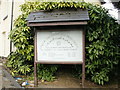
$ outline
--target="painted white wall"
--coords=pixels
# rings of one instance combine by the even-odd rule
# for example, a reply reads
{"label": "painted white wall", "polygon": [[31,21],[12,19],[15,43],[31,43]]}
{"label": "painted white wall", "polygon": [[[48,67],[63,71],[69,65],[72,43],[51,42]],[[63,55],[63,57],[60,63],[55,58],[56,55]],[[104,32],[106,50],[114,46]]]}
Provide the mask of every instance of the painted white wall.
{"label": "painted white wall", "polygon": [[89,2],[89,3],[101,5],[100,0],[84,0],[85,2]]}
{"label": "painted white wall", "polygon": [[[9,55],[10,51],[10,40],[8,38],[9,33],[11,29],[11,18],[12,4],[12,0],[1,0],[0,9],[0,56],[8,57],[7,56]],[[14,0],[14,4],[13,15],[13,20],[14,20],[21,14],[19,4],[20,6],[23,2],[24,4],[24,0]],[[4,18],[7,17],[6,19]]]}
{"label": "painted white wall", "polygon": [[104,0],[106,3],[102,5],[104,8],[108,9],[109,14],[114,18],[118,20],[118,16],[119,18],[118,13],[118,9],[114,7],[113,3],[112,5],[112,0]]}
{"label": "painted white wall", "polygon": [[[0,56],[7,56],[7,55],[9,52],[9,43],[8,36],[10,29],[10,25],[12,25],[8,22],[11,21],[11,19],[9,15],[10,15],[10,10],[9,10],[11,7],[11,3],[8,2],[8,0],[1,0],[0,16]],[[6,19],[4,18],[7,17]]]}

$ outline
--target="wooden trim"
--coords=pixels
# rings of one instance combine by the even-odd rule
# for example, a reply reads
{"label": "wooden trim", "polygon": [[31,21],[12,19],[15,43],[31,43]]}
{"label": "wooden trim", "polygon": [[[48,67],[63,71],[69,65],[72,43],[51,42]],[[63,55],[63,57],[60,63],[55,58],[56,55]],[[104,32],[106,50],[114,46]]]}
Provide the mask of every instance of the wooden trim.
{"label": "wooden trim", "polygon": [[44,23],[28,23],[27,26],[52,26],[65,25],[86,25],[87,23],[87,21],[84,21],[80,22],[56,22],[52,23],[54,22]]}
{"label": "wooden trim", "polygon": [[37,61],[36,63],[41,64],[82,64],[84,62],[41,62]]}
{"label": "wooden trim", "polygon": [[[49,62],[44,62],[44,60],[40,61],[38,61],[38,57],[37,56],[38,56],[37,49],[37,32],[39,32],[41,30],[35,30],[35,50],[36,52],[35,57],[36,57],[35,62],[41,64],[83,64],[84,60],[84,55],[82,57],[82,61],[70,62],[69,61],[63,62],[62,61],[58,62],[51,61]],[[84,37],[83,33],[84,35],[84,30],[83,29],[81,30],[79,29],[81,28],[77,29],[79,28],[75,29],[78,30],[83,31],[82,32],[82,45],[83,43],[82,47],[83,45],[82,50],[83,48],[82,53],[84,54]],[[73,30],[71,29],[72,30],[62,29],[57,31],[73,31],[74,29]],[[47,29],[49,30],[44,30],[42,29],[41,31],[52,31],[50,30],[55,31],[57,30]],[[46,60],[45,59],[45,61],[46,61]]]}
{"label": "wooden trim", "polygon": [[37,41],[36,38],[37,40],[36,36],[35,27],[34,29],[34,34],[35,32],[34,39],[34,87],[37,87],[38,84],[37,79],[37,62],[36,64],[37,56],[37,49],[36,44],[37,46],[36,41]]}
{"label": "wooden trim", "polygon": [[34,39],[35,43],[34,41],[35,46],[34,44],[35,48],[34,46],[35,50],[35,56],[36,54],[35,59],[35,63],[37,60],[37,34],[36,29],[34,29],[35,35],[35,41]]}
{"label": "wooden trim", "polygon": [[83,46],[82,44],[83,48],[83,57],[82,70],[82,86],[84,89],[85,85],[84,86],[85,78],[85,31],[84,29],[82,36],[83,34],[83,36],[82,40],[83,38],[82,42],[83,40]]}

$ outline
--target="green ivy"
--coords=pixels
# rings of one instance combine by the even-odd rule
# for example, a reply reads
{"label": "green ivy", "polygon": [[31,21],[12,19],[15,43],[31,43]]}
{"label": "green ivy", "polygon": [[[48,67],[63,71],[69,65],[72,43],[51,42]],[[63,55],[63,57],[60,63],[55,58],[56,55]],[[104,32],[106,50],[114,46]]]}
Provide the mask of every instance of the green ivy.
{"label": "green ivy", "polygon": [[[38,75],[38,79],[44,80],[45,82],[45,80],[48,81],[53,81],[55,78],[55,76],[54,76],[57,69],[58,69],[58,65],[48,65],[38,64],[38,70],[37,68],[38,72],[37,70]],[[40,70],[39,71],[39,69],[40,69]]]}
{"label": "green ivy", "polygon": [[[33,69],[30,68],[33,67],[34,53],[33,55],[34,50],[33,45],[33,32],[32,28],[29,27],[28,28],[26,19],[28,15],[30,12],[42,10],[47,10],[49,11],[55,9],[71,8],[75,8],[88,9],[90,20],[88,21],[88,25],[86,28],[86,74],[87,78],[89,78],[94,82],[103,85],[104,83],[109,81],[110,74],[115,67],[116,69],[116,67],[118,63],[118,53],[117,38],[119,33],[120,25],[117,24],[113,18],[109,15],[107,10],[98,5],[93,5],[89,3],[81,2],[27,2],[19,7],[21,7],[22,14],[15,20],[14,24],[14,28],[10,33],[10,38],[11,40],[14,44],[16,48],[16,51],[10,54],[8,58],[9,60],[7,64],[8,67],[12,68],[12,72],[15,73],[28,74],[26,73],[33,72]],[[56,65],[53,69],[53,71],[50,69],[54,66],[50,66],[50,68],[49,68],[39,65],[38,68],[40,68],[40,71],[38,71],[39,75],[38,77],[41,79],[49,81],[54,79],[54,74],[57,70],[57,69]],[[78,72],[80,72],[79,69]],[[81,76],[80,73],[79,76]]]}

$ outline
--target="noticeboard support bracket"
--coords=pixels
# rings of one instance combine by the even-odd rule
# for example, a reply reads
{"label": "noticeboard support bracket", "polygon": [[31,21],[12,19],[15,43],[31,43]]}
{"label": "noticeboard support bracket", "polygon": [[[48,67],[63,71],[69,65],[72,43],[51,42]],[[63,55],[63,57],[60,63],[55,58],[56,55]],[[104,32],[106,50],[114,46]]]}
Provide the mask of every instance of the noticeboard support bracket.
{"label": "noticeboard support bracket", "polygon": [[34,62],[34,87],[37,87],[38,86],[37,75],[37,64],[38,63]]}
{"label": "noticeboard support bracket", "polygon": [[82,88],[86,87],[85,86],[84,82],[85,84],[85,67],[84,66],[86,65],[82,64]]}

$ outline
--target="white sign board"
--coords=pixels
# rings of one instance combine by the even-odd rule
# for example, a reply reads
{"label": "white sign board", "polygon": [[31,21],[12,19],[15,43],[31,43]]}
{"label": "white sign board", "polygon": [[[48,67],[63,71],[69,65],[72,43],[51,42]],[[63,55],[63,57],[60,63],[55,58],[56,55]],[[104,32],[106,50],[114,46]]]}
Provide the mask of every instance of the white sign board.
{"label": "white sign board", "polygon": [[65,63],[78,63],[83,62],[83,44],[82,42],[83,38],[82,33],[83,35],[82,31],[83,32],[82,30],[73,30],[71,31],[38,31],[37,34],[37,61],[39,62],[43,62],[41,63],[45,62],[60,63],[64,62]]}

